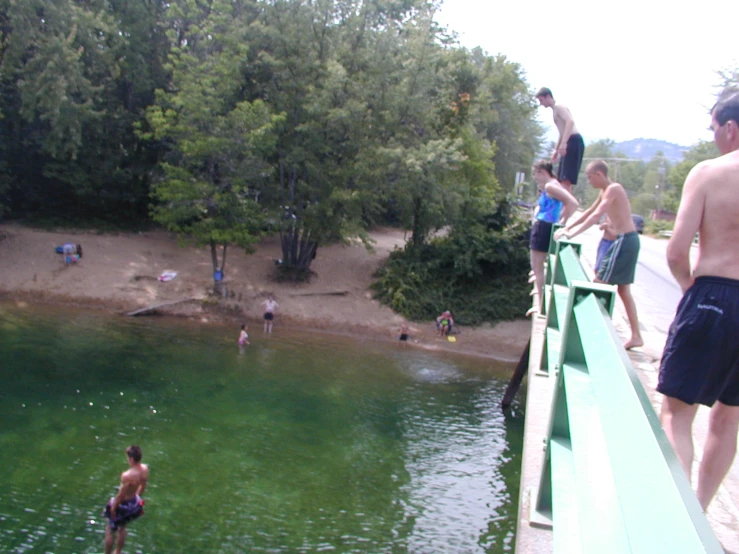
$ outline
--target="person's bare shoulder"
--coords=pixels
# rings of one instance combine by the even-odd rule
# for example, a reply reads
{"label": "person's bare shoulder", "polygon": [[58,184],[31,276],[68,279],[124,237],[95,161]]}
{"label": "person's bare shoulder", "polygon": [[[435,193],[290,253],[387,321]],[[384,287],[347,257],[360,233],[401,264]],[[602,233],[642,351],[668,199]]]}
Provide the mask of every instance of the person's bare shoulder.
{"label": "person's bare shoulder", "polygon": [[603,192],[604,197],[611,199],[615,199],[616,197],[627,196],[626,190],[621,184],[616,182],[613,182],[607,186]]}
{"label": "person's bare shoulder", "polygon": [[739,169],[739,149],[715,158],[703,161],[694,167],[692,171],[700,172],[702,177],[710,178],[714,176],[719,176],[724,177],[728,174],[733,182],[737,182],[736,173]]}
{"label": "person's bare shoulder", "polygon": [[691,169],[686,179],[685,184],[690,188],[696,190],[703,188],[708,183],[720,176],[727,166],[726,160],[722,160],[723,156],[722,157],[706,160],[699,163]]}
{"label": "person's bare shoulder", "polygon": [[122,482],[138,482],[142,477],[145,479],[147,478],[149,473],[149,467],[145,464],[140,464],[138,468],[131,468],[124,472],[121,477]]}
{"label": "person's bare shoulder", "polygon": [[553,110],[555,114],[565,117],[571,117],[571,113],[569,109],[566,105],[558,103],[557,103],[553,106]]}

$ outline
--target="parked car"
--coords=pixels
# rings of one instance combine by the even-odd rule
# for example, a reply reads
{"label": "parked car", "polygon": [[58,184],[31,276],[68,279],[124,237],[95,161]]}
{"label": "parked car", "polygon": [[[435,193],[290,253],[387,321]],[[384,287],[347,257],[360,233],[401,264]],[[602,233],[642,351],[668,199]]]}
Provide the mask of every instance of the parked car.
{"label": "parked car", "polygon": [[632,219],[638,233],[642,234],[644,230],[645,222],[644,218],[640,215],[634,214],[632,214]]}

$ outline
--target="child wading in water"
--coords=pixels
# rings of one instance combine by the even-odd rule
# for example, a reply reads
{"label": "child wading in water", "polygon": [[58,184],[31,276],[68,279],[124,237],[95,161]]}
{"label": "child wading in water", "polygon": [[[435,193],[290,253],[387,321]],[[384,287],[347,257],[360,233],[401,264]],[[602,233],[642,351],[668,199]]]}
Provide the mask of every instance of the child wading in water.
{"label": "child wading in water", "polygon": [[248,332],[247,334],[248,327],[245,323],[241,327],[240,336],[239,334],[238,342],[240,349],[242,352],[245,346],[250,344],[248,337]]}

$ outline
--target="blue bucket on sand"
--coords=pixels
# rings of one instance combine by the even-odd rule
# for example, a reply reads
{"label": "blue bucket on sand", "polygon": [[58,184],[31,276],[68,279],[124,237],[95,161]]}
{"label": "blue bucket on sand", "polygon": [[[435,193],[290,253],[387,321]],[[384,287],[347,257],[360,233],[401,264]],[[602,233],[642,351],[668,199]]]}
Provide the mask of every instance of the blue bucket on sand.
{"label": "blue bucket on sand", "polygon": [[220,270],[216,270],[214,273],[214,281],[219,282],[223,280],[223,274]]}

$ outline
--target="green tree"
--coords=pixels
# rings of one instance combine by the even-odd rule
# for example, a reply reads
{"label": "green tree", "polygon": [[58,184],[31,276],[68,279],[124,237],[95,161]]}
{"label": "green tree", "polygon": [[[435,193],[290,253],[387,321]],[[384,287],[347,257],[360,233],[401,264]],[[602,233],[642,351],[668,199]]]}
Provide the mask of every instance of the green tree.
{"label": "green tree", "polygon": [[268,4],[251,26],[252,52],[248,74],[252,79],[251,98],[266,98],[275,110],[286,114],[285,124],[280,127],[275,160],[277,186],[264,189],[264,204],[271,207],[283,244],[283,269],[299,273],[308,271],[320,244],[362,234],[363,226],[389,205],[419,238],[437,223],[433,216],[443,211],[436,201],[450,199],[449,195],[423,193],[449,182],[446,174],[461,156],[458,151],[462,143],[442,131],[454,96],[448,62],[436,40],[440,32],[432,21],[432,3],[419,0],[398,2],[356,0],[345,2],[276,2]]}
{"label": "green tree", "polygon": [[431,232],[453,222],[458,212],[467,184],[459,175],[462,161],[467,158],[463,150],[464,142],[460,136],[468,118],[474,87],[469,64],[465,53],[445,52],[438,44],[441,31],[433,23],[431,10],[427,10],[411,25],[406,25],[406,46],[402,49],[408,57],[403,66],[407,69],[400,74],[399,89],[404,93],[394,99],[388,147],[378,146],[375,151],[383,174],[378,176],[388,191],[397,201],[403,225],[411,230],[411,248],[419,248],[425,244]]}
{"label": "green tree", "polygon": [[145,106],[152,101],[155,70],[163,59],[156,21],[165,5],[163,1],[132,3],[123,1],[30,0],[26,2],[0,2],[4,46],[0,52],[0,95],[3,117],[0,121],[0,169],[10,186],[11,207],[17,215],[38,214],[93,219],[97,216],[122,219],[146,216],[149,172],[156,158],[134,136],[133,123],[141,117]]}
{"label": "green tree", "polygon": [[479,74],[478,79],[477,95],[472,99],[470,120],[481,138],[493,145],[494,151],[495,175],[503,190],[509,192],[513,189],[516,172],[529,172],[532,161],[542,146],[544,131],[536,116],[538,104],[526,81],[523,68],[519,64],[509,61],[504,55],[486,56],[479,47],[469,53],[471,60]]}
{"label": "green tree", "polygon": [[[168,151],[160,165],[161,177],[152,188],[156,203],[152,209],[152,219],[185,237],[210,246],[215,280],[216,270],[223,274],[228,244],[235,244],[248,250],[259,236],[262,225],[262,208],[258,203],[256,186],[269,172],[266,160],[274,146],[274,125],[280,123],[281,118],[273,115],[267,105],[259,100],[252,102],[241,100],[243,63],[247,49],[245,31],[234,4],[225,0],[211,0],[205,13],[199,5],[187,3],[171,7],[168,35],[173,44],[169,61],[172,74],[172,83],[170,89],[157,91],[157,103],[146,112],[150,131],[142,132],[142,137],[167,145]],[[222,249],[220,263],[218,255],[218,246]]]}
{"label": "green tree", "polygon": [[356,74],[359,69],[345,66],[337,56],[344,43],[340,31],[342,25],[356,29],[355,52],[364,49],[362,28],[372,3],[366,5],[364,15],[353,1],[341,6],[334,2],[307,3],[294,1],[276,1],[263,4],[260,14],[251,24],[249,35],[252,47],[247,70],[249,95],[251,99],[264,98],[277,111],[285,114],[285,121],[277,128],[278,138],[273,164],[276,176],[275,182],[266,188],[262,198],[280,235],[283,253],[283,270],[307,273],[320,243],[343,238],[357,228],[359,196],[344,185],[353,178],[348,168],[362,144],[362,135],[357,132],[357,125],[366,119],[366,108],[357,98],[350,71]]}
{"label": "green tree", "polygon": [[739,67],[731,67],[724,70],[717,72],[720,80],[719,88],[722,90],[728,87],[735,87],[739,86]]}
{"label": "green tree", "polygon": [[586,145],[583,162],[578,177],[577,186],[573,187],[573,193],[584,209],[596,199],[598,192],[589,185],[585,174],[585,170],[590,161],[597,159],[604,159],[616,157],[613,150],[615,143],[612,139],[602,139]]}
{"label": "green tree", "polygon": [[700,141],[683,154],[683,160],[672,167],[667,174],[667,181],[669,184],[669,189],[664,199],[665,208],[673,211],[677,211],[682,193],[683,186],[688,174],[694,166],[703,161],[717,157],[721,154],[713,141]]}

